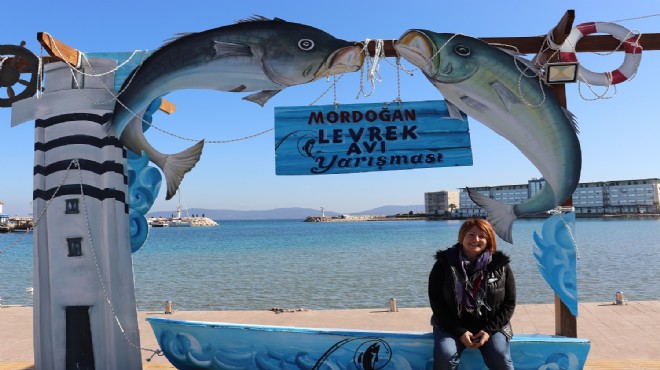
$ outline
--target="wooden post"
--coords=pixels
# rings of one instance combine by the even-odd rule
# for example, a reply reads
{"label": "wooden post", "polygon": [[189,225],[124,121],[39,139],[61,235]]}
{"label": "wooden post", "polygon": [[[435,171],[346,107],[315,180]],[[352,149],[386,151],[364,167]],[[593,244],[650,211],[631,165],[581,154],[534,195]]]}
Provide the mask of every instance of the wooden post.
{"label": "wooden post", "polygon": [[[573,315],[565,304],[561,300],[555,292],[554,296],[555,316],[555,334],[563,336],[577,338],[577,319]],[[571,30],[573,21],[575,16],[573,10],[567,11],[564,16],[553,30],[553,38],[557,44],[562,44],[569,34]],[[551,88],[560,106],[567,108],[566,88],[564,84],[553,84]],[[537,62],[541,63],[558,61],[558,55],[555,51],[550,51],[545,53],[537,55]],[[561,205],[564,206],[572,206],[572,195]]]}
{"label": "wooden post", "polygon": [[[555,334],[563,336],[577,338],[577,318],[573,315],[565,304],[561,300],[555,292],[554,296],[555,316]],[[564,84],[552,85],[552,89],[559,103],[562,107],[567,108],[567,102]],[[561,206],[572,206],[572,195]]]}

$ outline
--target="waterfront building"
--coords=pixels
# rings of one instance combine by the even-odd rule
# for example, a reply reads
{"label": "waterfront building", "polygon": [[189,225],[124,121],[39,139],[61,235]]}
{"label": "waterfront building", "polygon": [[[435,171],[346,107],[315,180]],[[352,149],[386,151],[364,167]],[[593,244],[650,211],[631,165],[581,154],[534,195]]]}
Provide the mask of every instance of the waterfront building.
{"label": "waterfront building", "polygon": [[425,214],[430,215],[443,215],[448,213],[453,213],[459,206],[459,192],[441,190],[437,192],[429,192],[425,193]]}
{"label": "waterfront building", "polygon": [[[592,214],[596,215],[607,214],[633,214],[660,213],[660,178],[650,178],[648,179],[637,179],[579,183],[571,198],[576,214]],[[486,196],[501,202],[512,205],[521,203],[538,193],[545,185],[544,179],[534,179],[529,180],[527,184],[474,187],[469,188],[477,191]],[[456,213],[461,217],[486,217],[486,212],[475,204],[469,197],[466,189],[462,187],[459,191],[459,208]]]}
{"label": "waterfront building", "polygon": [[7,224],[9,216],[3,213],[3,207],[4,203],[0,201],[0,225],[2,225]]}
{"label": "waterfront building", "polygon": [[589,214],[631,214],[660,213],[660,179],[656,178],[638,179],[600,182],[580,183],[573,194],[573,204],[576,209],[576,213]]}

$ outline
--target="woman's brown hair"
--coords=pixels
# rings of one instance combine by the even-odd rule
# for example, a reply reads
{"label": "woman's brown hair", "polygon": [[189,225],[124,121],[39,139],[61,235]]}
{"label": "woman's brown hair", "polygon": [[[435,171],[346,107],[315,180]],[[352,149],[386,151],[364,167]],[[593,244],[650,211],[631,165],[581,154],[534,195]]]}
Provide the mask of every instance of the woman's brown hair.
{"label": "woman's brown hair", "polygon": [[496,235],[493,228],[489,222],[485,219],[473,218],[469,218],[464,222],[459,230],[458,237],[458,241],[460,244],[470,229],[474,226],[476,226],[482,231],[486,234],[487,243],[487,247],[490,252],[493,253],[496,251],[496,246],[497,242]]}

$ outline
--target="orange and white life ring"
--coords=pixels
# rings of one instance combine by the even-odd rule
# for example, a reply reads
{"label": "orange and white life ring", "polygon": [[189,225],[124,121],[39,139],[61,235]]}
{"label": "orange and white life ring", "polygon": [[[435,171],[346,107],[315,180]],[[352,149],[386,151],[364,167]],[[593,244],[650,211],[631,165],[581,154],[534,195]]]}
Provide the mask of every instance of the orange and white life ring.
{"label": "orange and white life ring", "polygon": [[612,84],[617,84],[631,78],[636,72],[641,60],[642,48],[638,41],[640,35],[634,34],[624,27],[613,23],[603,22],[587,22],[579,25],[572,29],[571,32],[560,48],[560,60],[566,62],[577,62],[576,45],[583,36],[595,33],[605,33],[611,35],[623,43],[625,54],[623,64],[618,68],[610,72],[598,73],[587,70],[580,65],[578,68],[578,78],[583,81],[592,85],[603,86],[608,86]]}

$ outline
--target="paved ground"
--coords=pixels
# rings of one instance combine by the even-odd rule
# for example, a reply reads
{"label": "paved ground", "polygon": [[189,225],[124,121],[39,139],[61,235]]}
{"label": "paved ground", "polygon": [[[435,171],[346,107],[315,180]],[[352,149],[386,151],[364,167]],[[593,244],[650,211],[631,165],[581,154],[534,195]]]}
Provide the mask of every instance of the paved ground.
{"label": "paved ground", "polygon": [[[586,369],[660,369],[660,301],[639,301],[621,305],[614,305],[610,302],[600,303],[583,303],[579,305],[578,336],[593,341]],[[385,308],[371,309],[318,311],[304,311],[275,313],[271,311],[176,311],[171,315],[165,315],[161,312],[139,312],[139,319],[141,338],[141,348],[158,349],[155,338],[148,324],[144,319],[148,316],[157,316],[187,320],[211,321],[323,328],[343,328],[396,331],[429,331],[430,308],[405,308],[395,312],[387,312]],[[2,307],[0,311],[0,370],[9,369],[15,370],[34,369],[32,335],[32,307]],[[513,320],[514,331],[518,333],[535,333],[554,334],[554,305],[518,305]],[[150,362],[145,362],[151,353],[144,351],[144,369],[174,369],[164,357],[156,357]]]}

